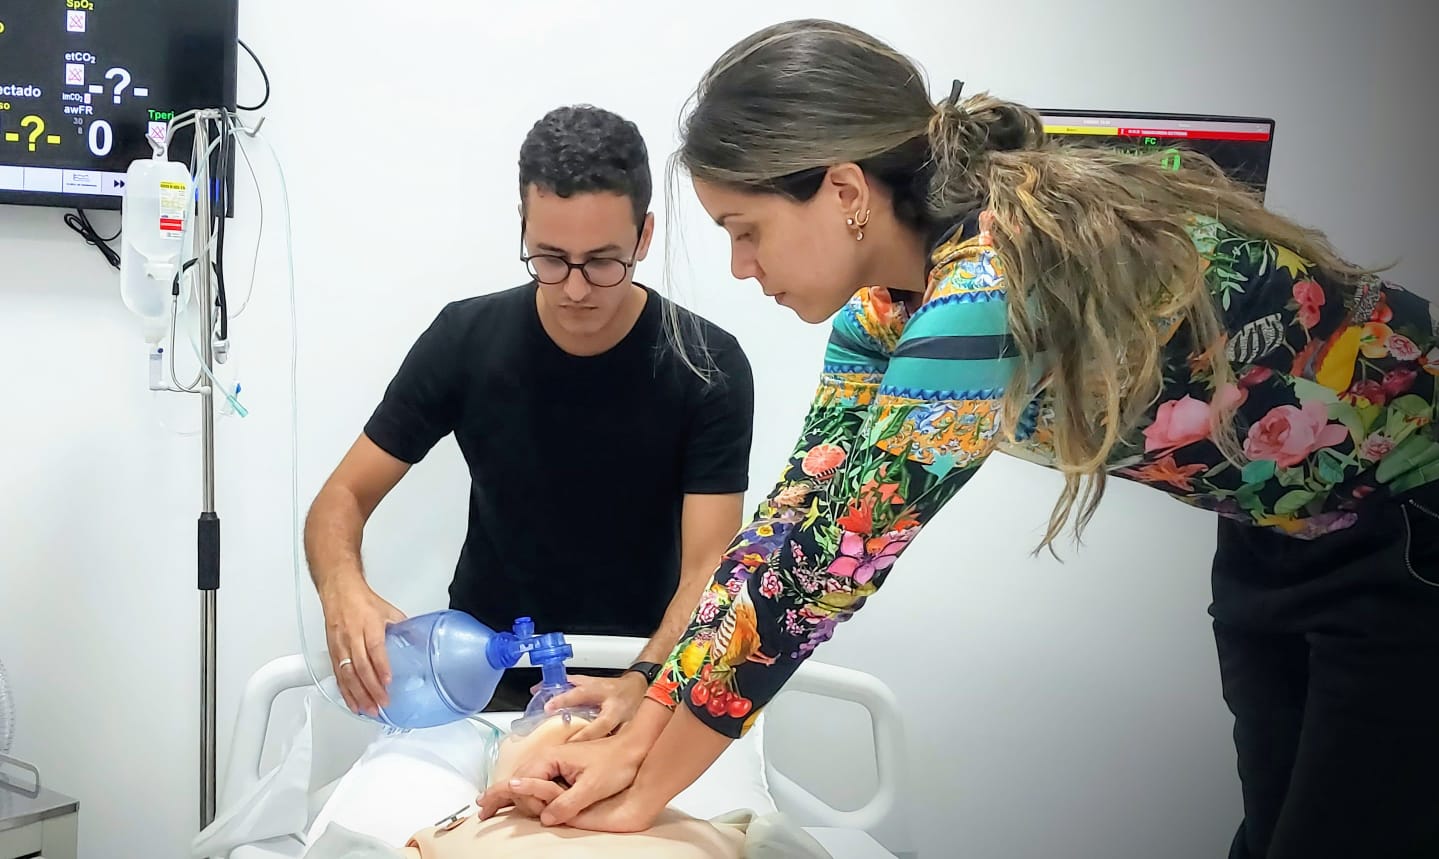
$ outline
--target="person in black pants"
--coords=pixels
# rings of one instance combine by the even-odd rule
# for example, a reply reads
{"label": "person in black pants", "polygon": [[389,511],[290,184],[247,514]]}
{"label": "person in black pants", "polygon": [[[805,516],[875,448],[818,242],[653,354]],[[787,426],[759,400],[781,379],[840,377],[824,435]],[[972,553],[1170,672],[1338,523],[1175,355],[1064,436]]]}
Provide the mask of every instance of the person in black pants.
{"label": "person in black pants", "polygon": [[[1213,574],[1213,617],[1225,699],[1233,713],[1245,815],[1230,852],[1231,859],[1266,857],[1430,857],[1439,841],[1439,615],[1439,491],[1429,490],[1404,502],[1381,505],[1351,528],[1310,542],[1221,518]],[[1332,821],[1363,820],[1363,826],[1334,827]]]}

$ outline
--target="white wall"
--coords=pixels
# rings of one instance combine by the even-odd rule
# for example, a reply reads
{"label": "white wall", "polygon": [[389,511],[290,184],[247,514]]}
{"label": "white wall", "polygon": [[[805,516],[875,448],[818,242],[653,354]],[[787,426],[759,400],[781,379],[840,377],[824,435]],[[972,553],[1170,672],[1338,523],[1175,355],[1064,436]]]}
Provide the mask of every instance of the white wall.
{"label": "white wall", "polygon": [[[1404,145],[1435,140],[1425,90],[1435,67],[1418,14],[1327,2],[1223,0],[1172,11],[1117,2],[731,2],[680,20],[674,4],[491,4],[355,2],[345,5],[249,0],[240,31],[266,62],[276,89],[265,130],[280,151],[292,190],[301,336],[300,487],[307,500],[362,424],[405,349],[445,300],[517,284],[514,159],[527,125],[555,104],[591,100],[632,117],[644,129],[661,170],[681,103],[709,60],[742,35],[779,18],[822,13],[884,35],[927,66],[939,96],[954,76],[1035,105],[1256,113],[1278,118],[1271,203],[1332,233],[1353,258],[1401,261],[1399,276],[1434,297],[1433,175],[1402,169]],[[997,458],[928,531],[873,605],[822,651],[822,658],[872,671],[891,684],[911,713],[914,839],[928,857],[1210,857],[1222,854],[1239,816],[1237,785],[1206,616],[1210,518],[1131,486],[1114,486],[1084,548],[1063,565],[1027,557],[1058,482],[1043,470]],[[197,405],[147,394],[137,328],[118,300],[114,275],[47,210],[0,207],[0,647],[18,703],[20,755],[39,764],[48,784],[82,799],[82,856],[180,855],[197,825],[198,627],[192,545],[199,494],[199,445],[159,426],[194,429]],[[226,740],[242,679],[265,660],[297,649],[290,556],[287,336],[279,235],[266,239],[254,305],[233,327],[251,418],[221,424],[218,490],[225,537],[220,637],[221,740]],[[761,381],[754,462],[756,494],[784,457],[810,392],[823,336],[729,278],[725,244],[683,188],[688,263],[676,272],[681,297],[742,338]],[[375,579],[410,611],[437,606],[463,530],[465,471],[448,442],[406,480],[379,514],[366,550]],[[774,720],[782,762],[821,778],[835,800],[852,800],[869,775],[846,748],[864,724],[850,713],[803,717],[791,707]],[[246,195],[230,239],[237,250],[254,241],[256,204]],[[273,223],[279,222],[274,171],[259,165]],[[245,100],[259,81],[242,60]],[[642,274],[659,286],[664,269],[651,261]]]}

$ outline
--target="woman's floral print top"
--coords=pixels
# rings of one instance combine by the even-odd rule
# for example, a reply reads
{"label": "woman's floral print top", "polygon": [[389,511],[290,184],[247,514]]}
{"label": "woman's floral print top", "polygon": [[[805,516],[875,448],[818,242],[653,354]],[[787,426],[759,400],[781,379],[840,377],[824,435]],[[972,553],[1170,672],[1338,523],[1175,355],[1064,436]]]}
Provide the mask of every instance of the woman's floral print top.
{"label": "woman's floral print top", "polygon": [[[733,738],[742,734],[803,661],[878,590],[907,546],[995,449],[1050,464],[1050,410],[1041,377],[1029,381],[1033,396],[1021,420],[1018,442],[1002,442],[1000,404],[1016,370],[1015,348],[1007,330],[1006,282],[1000,262],[972,218],[952,231],[933,251],[927,299],[911,315],[882,288],[863,289],[835,318],[816,396],[780,480],[728,552],[649,695],[666,706],[686,705],[707,725]],[[1376,279],[1342,287],[1281,246],[1236,235],[1214,220],[1195,219],[1191,236],[1208,263],[1207,279],[1230,334],[1223,345],[1238,383],[1217,391],[1181,327],[1169,339],[1163,393],[1143,424],[1115,450],[1109,471],[1230,517],[1308,540],[1352,525],[1367,506],[1439,479],[1439,445],[1433,420],[1439,371],[1439,324],[1425,299]],[[1231,406],[1244,461],[1229,463],[1211,439],[1211,408]]]}

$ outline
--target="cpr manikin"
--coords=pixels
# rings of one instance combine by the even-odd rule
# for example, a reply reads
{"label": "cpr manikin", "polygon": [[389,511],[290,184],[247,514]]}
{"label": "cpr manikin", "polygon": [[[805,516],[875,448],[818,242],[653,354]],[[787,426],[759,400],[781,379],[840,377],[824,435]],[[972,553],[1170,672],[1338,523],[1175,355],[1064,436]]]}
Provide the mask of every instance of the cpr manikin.
{"label": "cpr manikin", "polygon": [[[547,827],[511,808],[483,822],[474,813],[417,832],[401,851],[333,824],[306,854],[307,859],[479,859],[547,859],[551,857],[583,857],[627,859],[764,859],[784,857],[826,857],[830,856],[812,837],[779,816],[756,817],[748,813],[738,813],[706,822],[671,809],[664,811],[649,830],[636,833],[601,833],[565,827]],[[528,733],[510,733],[500,740],[489,778],[490,784],[510,778],[521,760],[547,746],[562,744],[588,722],[582,715],[558,713],[529,726]]]}

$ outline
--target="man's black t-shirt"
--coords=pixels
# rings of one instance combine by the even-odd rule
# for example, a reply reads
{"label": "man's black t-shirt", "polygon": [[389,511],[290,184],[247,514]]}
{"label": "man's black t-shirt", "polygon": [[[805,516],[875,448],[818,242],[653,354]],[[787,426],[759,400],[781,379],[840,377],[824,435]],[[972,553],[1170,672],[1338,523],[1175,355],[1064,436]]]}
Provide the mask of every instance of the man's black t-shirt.
{"label": "man's black t-shirt", "polygon": [[453,431],[471,475],[468,529],[450,590],[450,607],[466,611],[494,629],[507,630],[518,616],[532,616],[539,631],[649,637],[658,625],[678,583],[682,495],[738,493],[747,489],[753,408],[753,382],[749,364],[734,337],[692,314],[718,370],[707,382],[684,365],[665,336],[662,297],[646,287],[647,302],[634,328],[609,352],[580,358],[562,351],[543,330],[536,305],[536,286],[529,285],[448,304],[413,346],[364,430],[381,449],[406,463],[418,463],[441,438]]}

